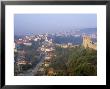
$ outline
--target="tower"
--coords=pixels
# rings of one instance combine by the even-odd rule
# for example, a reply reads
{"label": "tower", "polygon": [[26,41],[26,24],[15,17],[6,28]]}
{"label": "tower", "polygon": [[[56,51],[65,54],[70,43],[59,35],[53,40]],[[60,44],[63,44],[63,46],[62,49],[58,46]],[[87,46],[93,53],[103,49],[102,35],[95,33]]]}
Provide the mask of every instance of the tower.
{"label": "tower", "polygon": [[83,39],[83,44],[84,48],[85,48],[89,47],[89,43],[91,43],[91,38],[88,36],[84,36]]}
{"label": "tower", "polygon": [[97,50],[97,47],[95,43],[91,41],[93,40],[88,36],[83,36],[83,44],[84,48],[91,48],[95,50]]}

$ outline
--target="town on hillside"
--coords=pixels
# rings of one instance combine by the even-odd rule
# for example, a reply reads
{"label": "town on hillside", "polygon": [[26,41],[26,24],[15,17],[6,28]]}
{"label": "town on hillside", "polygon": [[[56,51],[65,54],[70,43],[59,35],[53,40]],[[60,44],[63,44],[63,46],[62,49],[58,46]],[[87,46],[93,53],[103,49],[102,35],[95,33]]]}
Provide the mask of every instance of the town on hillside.
{"label": "town on hillside", "polygon": [[15,35],[14,44],[14,75],[17,76],[96,76],[97,74],[97,38],[96,33],[88,34],[81,33],[80,35],[77,31],[77,33],[71,33],[67,32],[65,33],[61,33],[49,34],[49,33],[33,35],[29,35],[19,36]]}

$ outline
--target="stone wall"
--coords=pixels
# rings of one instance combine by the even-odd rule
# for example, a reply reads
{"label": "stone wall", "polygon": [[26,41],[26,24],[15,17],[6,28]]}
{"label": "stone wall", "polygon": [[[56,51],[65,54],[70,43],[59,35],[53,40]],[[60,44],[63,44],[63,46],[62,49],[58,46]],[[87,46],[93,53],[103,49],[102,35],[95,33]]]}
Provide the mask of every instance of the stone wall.
{"label": "stone wall", "polygon": [[91,48],[95,50],[97,50],[97,46],[92,40],[89,36],[83,36],[83,44],[84,48]]}

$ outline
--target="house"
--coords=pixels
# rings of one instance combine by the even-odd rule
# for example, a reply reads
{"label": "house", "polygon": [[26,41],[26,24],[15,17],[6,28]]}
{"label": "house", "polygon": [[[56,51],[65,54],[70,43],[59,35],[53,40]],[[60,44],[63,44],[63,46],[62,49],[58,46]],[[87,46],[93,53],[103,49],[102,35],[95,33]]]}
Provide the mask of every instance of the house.
{"label": "house", "polygon": [[54,69],[53,68],[49,68],[48,71],[48,76],[50,76],[54,75]]}
{"label": "house", "polygon": [[31,46],[33,44],[31,43],[22,43],[27,46]]}

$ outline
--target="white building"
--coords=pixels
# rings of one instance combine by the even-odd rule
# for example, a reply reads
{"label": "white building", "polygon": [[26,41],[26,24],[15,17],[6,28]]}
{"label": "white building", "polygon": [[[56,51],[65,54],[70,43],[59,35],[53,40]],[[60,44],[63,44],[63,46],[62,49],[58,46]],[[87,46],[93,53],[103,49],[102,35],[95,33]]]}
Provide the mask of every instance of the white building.
{"label": "white building", "polygon": [[35,38],[34,41],[38,41],[38,38]]}
{"label": "white building", "polygon": [[50,56],[46,56],[45,59],[46,60],[48,60],[52,58]]}
{"label": "white building", "polygon": [[27,46],[31,46],[33,44],[31,43],[22,43]]}

